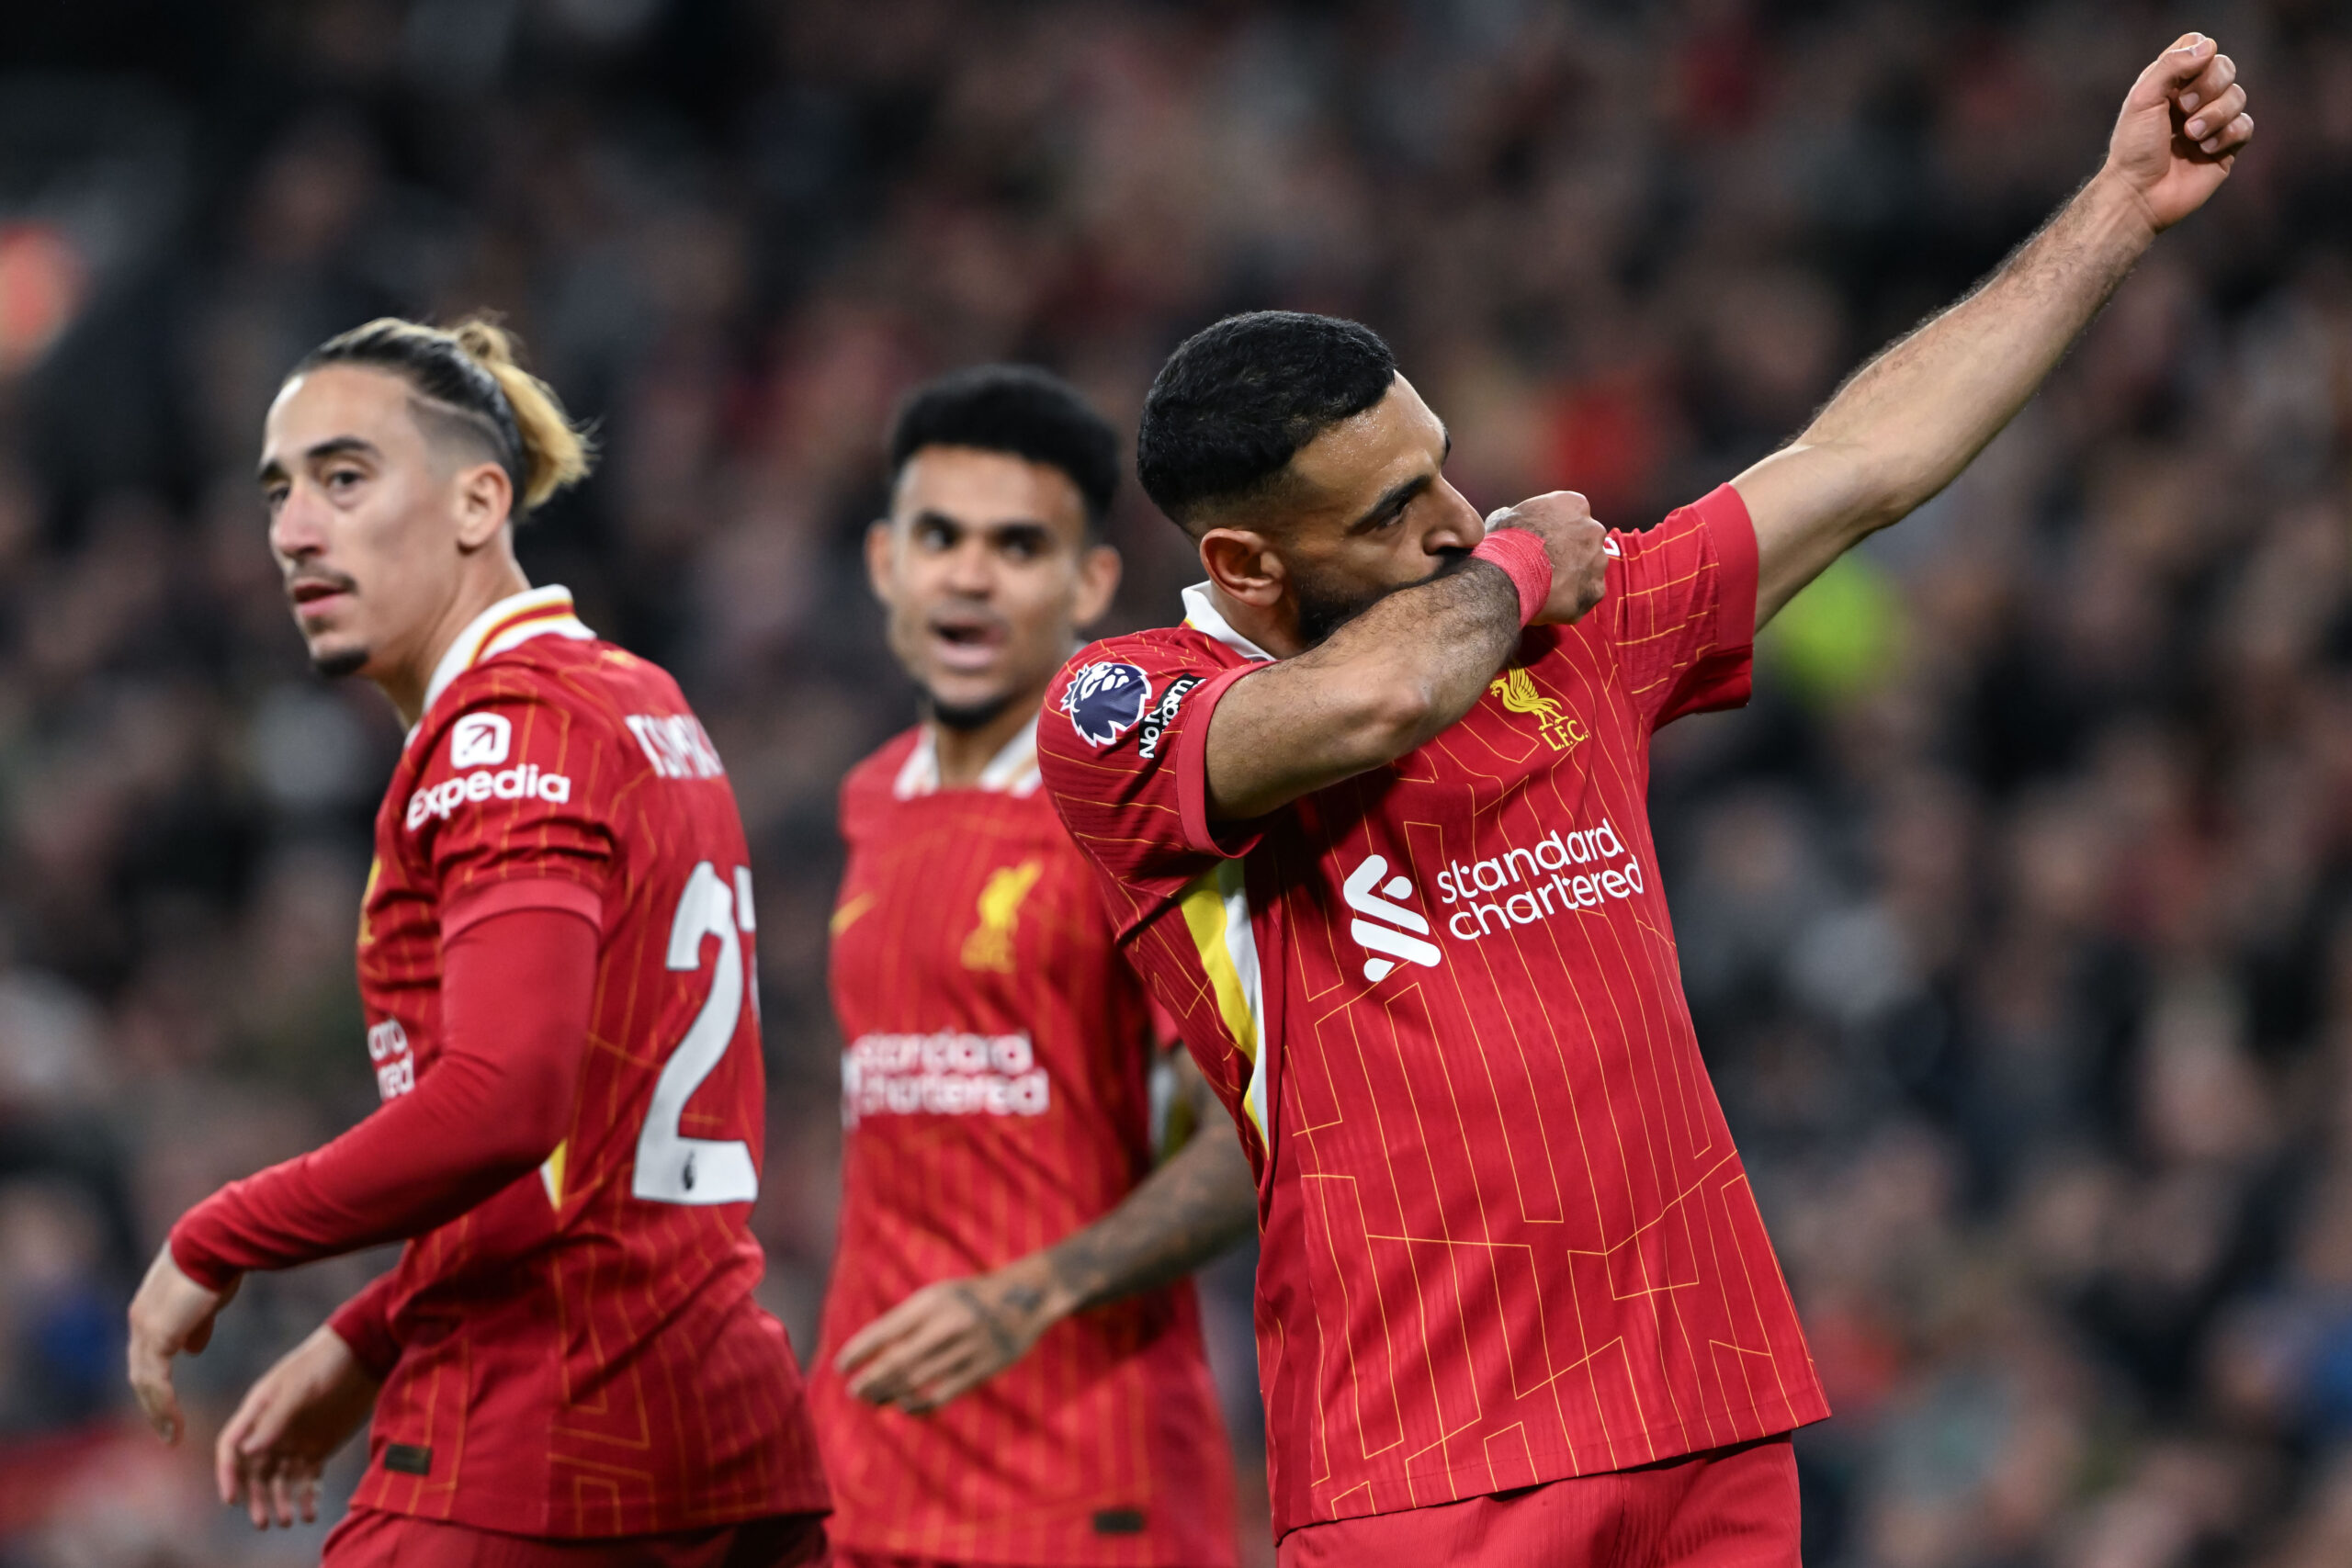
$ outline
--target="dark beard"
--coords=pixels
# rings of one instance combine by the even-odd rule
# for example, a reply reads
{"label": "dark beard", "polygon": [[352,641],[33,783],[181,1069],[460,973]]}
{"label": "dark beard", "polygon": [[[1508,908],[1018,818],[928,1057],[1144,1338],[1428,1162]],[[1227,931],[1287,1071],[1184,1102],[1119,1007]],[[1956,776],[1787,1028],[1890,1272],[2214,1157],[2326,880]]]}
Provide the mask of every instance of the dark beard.
{"label": "dark beard", "polygon": [[1469,554],[1467,550],[1446,550],[1442,563],[1427,577],[1413,582],[1380,587],[1333,583],[1291,564],[1291,580],[1297,617],[1297,635],[1304,648],[1317,647],[1339,628],[1395,592],[1418,586],[1457,570]]}
{"label": "dark beard", "polygon": [[981,702],[959,705],[944,703],[925,691],[923,700],[930,717],[946,728],[963,734],[984,728],[1001,716],[1015,699],[1011,693]]}
{"label": "dark beard", "polygon": [[311,662],[315,673],[329,679],[339,679],[357,673],[368,661],[371,653],[367,649],[356,649],[334,654],[313,657]]}

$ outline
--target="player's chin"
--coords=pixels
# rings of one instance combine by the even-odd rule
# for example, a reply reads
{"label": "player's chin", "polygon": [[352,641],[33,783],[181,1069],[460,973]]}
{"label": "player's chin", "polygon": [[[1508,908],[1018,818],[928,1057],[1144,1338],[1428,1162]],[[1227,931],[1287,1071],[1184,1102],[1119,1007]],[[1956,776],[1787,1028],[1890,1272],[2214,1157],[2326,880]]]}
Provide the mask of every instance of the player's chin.
{"label": "player's chin", "polygon": [[367,668],[372,659],[372,650],[364,641],[351,637],[326,634],[307,638],[309,659],[314,671],[326,678],[342,678],[358,674]]}
{"label": "player's chin", "polygon": [[989,682],[950,681],[930,685],[927,692],[931,717],[951,730],[968,730],[983,728],[1004,712],[1018,695],[1009,682]]}

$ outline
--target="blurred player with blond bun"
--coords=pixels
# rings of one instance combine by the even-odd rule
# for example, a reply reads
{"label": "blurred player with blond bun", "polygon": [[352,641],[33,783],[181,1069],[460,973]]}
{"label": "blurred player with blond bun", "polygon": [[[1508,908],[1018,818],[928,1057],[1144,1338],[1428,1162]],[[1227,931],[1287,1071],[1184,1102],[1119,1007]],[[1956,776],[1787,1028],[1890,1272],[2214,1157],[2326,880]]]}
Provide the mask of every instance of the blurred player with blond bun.
{"label": "blurred player with blond bun", "polygon": [[1120,563],[1097,533],[1119,477],[1117,437],[1075,390],[1040,370],[995,365],[944,377],[908,400],[891,435],[891,512],[869,530],[867,561],[896,657],[923,692],[922,721],[856,767],[842,790],[849,861],[834,918],[831,987],[844,1037],[845,1193],[811,1396],[838,1506],[831,1532],[843,1561],[856,1564],[1006,1563],[1039,1568],[1222,1568],[1235,1560],[1231,1468],[1186,1274],[1250,1232],[1256,1204],[1246,1158],[1220,1117],[1154,1168],[1154,1063],[1186,1080],[1168,1097],[1194,1117],[1215,1104],[1181,1052],[1165,1053],[1139,981],[1123,959],[1090,871],[1039,787],[1035,740],[1041,695],[1082,626],[1108,607]]}
{"label": "blurred player with blond bun", "polygon": [[130,1377],[144,1410],[169,1441],[184,1428],[169,1359],[202,1349],[242,1275],[404,1239],[401,1260],[256,1382],[216,1444],[217,1483],[262,1528],[313,1517],[319,1468],[374,1411],[368,1461],[351,1511],[323,1548],[333,1565],[784,1565],[824,1561],[827,1496],[795,1360],[781,1327],[752,1301],[763,1259],[746,1225],[764,1145],[749,853],[725,768],[670,677],[589,631],[561,587],[530,588],[513,553],[515,523],[587,470],[589,454],[548,388],[517,367],[506,334],[481,321],[447,331],[384,319],[327,342],[295,368],[268,411],[260,473],[273,549],[315,668],[373,681],[412,728],[380,811],[358,936],[359,982],[381,1109],[326,1146],[226,1187],[182,1216],[130,1307]]}

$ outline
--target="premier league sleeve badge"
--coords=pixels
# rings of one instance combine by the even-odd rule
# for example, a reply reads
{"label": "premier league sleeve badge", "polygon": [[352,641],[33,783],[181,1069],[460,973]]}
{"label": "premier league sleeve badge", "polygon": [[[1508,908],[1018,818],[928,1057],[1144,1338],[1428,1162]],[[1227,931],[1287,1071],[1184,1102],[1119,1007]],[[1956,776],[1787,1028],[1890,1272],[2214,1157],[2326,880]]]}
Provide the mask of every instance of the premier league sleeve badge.
{"label": "premier league sleeve badge", "polygon": [[1143,716],[1150,690],[1146,673],[1136,666],[1117,660],[1092,663],[1077,672],[1067,684],[1060,704],[1079,736],[1096,748],[1109,745],[1136,726]]}

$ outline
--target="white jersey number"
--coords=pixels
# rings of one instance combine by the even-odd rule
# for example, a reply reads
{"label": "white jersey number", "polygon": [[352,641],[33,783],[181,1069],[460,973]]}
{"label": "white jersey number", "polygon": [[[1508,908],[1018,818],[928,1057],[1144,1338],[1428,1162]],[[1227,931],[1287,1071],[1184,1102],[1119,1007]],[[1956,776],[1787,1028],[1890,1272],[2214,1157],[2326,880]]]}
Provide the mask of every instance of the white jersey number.
{"label": "white jersey number", "polygon": [[667,968],[680,972],[699,970],[704,938],[717,937],[719,946],[709,995],[659,1076],[636,1149],[633,1196],[651,1201],[695,1205],[748,1201],[757,1195],[757,1173],[747,1143],[687,1137],[680,1126],[687,1102],[722,1058],[735,1032],[748,994],[740,931],[752,930],[748,869],[737,869],[734,889],[705,861],[692,872],[674,919],[667,953]]}

